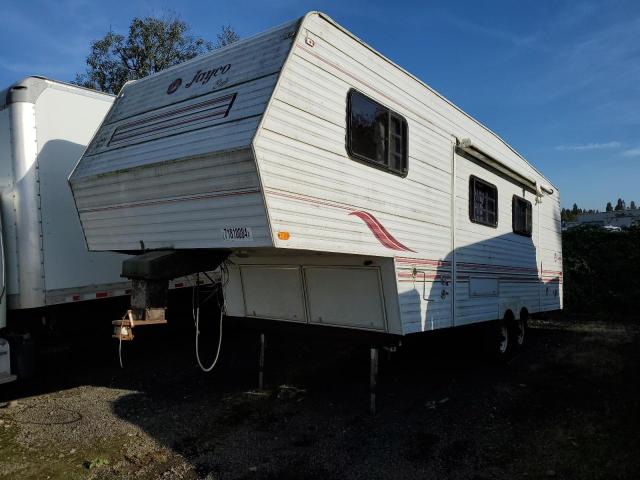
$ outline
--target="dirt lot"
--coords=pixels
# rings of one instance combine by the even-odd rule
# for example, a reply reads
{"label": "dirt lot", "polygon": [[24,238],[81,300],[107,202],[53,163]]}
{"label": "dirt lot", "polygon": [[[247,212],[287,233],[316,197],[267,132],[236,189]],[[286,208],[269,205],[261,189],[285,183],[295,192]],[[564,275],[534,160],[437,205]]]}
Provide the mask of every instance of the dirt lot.
{"label": "dirt lot", "polygon": [[616,479],[639,478],[640,469],[640,319],[563,318],[532,321],[527,349],[504,366],[485,361],[468,335],[425,337],[407,344],[381,364],[378,415],[368,415],[368,348],[332,340],[285,335],[268,336],[266,391],[256,392],[258,334],[230,330],[224,338],[222,363],[210,374],[201,373],[194,362],[192,331],[185,328],[152,327],[124,349],[126,369],[117,366],[116,346],[104,331],[50,340],[43,346],[37,379],[0,388],[0,478],[23,479],[127,478],[136,479],[352,479],[403,478],[508,479],[517,478]]}

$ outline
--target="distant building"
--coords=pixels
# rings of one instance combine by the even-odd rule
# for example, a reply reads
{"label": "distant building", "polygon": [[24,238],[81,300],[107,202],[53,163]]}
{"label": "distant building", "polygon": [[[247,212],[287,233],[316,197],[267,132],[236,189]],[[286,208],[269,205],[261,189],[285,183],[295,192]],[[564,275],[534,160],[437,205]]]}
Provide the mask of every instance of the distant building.
{"label": "distant building", "polygon": [[634,226],[640,226],[640,209],[629,209],[625,210],[607,212],[589,213],[578,214],[576,220],[571,222],[567,222],[565,227],[569,228],[580,225],[614,226],[615,227],[628,228]]}

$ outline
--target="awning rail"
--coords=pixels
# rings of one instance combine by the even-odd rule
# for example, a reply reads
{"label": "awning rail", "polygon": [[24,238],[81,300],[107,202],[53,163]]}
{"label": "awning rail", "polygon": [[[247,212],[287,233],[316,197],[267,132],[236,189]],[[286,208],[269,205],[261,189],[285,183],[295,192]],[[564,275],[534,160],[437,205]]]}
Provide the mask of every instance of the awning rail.
{"label": "awning rail", "polygon": [[465,138],[466,139],[458,140],[457,145],[459,149],[481,162],[498,171],[529,189],[534,191],[538,197],[542,197],[543,193],[554,194],[553,188],[545,184],[538,183],[534,178],[519,172],[492,156],[482,150],[469,139]]}

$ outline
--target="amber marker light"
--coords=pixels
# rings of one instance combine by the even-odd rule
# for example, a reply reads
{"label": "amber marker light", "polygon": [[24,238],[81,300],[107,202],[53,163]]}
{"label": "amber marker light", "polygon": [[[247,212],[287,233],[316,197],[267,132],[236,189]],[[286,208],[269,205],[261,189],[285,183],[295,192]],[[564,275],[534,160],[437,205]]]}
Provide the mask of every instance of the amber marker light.
{"label": "amber marker light", "polygon": [[283,240],[288,240],[290,237],[290,233],[287,231],[279,231],[278,234],[278,239]]}

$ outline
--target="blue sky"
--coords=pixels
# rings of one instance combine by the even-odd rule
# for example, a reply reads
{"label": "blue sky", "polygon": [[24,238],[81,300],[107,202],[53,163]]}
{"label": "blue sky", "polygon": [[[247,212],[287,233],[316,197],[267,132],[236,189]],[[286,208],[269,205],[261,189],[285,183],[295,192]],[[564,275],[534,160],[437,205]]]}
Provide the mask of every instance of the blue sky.
{"label": "blue sky", "polygon": [[606,201],[620,197],[640,203],[640,0],[567,1],[555,0],[521,1],[349,1],[166,1],[137,0],[100,2],[80,0],[37,1],[3,0],[0,18],[0,90],[25,75],[36,74],[67,81],[83,70],[90,41],[103,35],[110,28],[124,33],[132,17],[176,12],[191,25],[194,34],[213,40],[221,24],[230,24],[244,37],[297,17],[309,10],[322,10],[378,50],[414,74],[503,137],[560,188],[564,207],[576,202],[582,207],[604,209]]}

